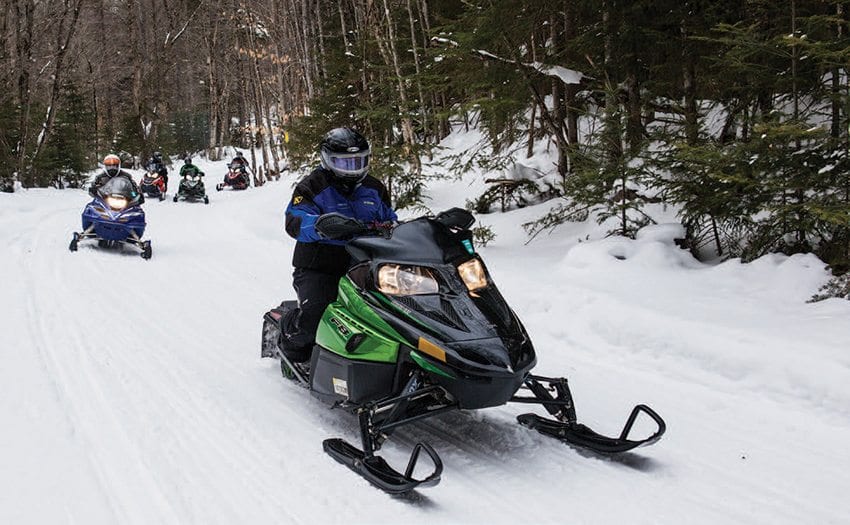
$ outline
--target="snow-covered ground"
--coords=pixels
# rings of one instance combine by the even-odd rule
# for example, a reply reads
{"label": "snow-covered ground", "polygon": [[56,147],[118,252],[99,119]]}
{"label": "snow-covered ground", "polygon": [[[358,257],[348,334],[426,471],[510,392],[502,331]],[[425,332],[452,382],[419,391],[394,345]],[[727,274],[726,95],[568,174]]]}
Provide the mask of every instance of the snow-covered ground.
{"label": "snow-covered ground", "polygon": [[[672,227],[657,226],[636,240],[584,240],[600,230],[594,225],[567,225],[528,244],[519,224],[543,214],[541,207],[478,217],[499,235],[481,251],[504,295],[526,324],[539,354],[538,374],[569,376],[581,420],[603,432],[616,434],[634,403],[648,403],[666,419],[669,431],[659,443],[613,459],[590,456],[519,426],[514,417],[530,407],[512,406],[448,415],[401,429],[381,451],[394,465],[401,465],[415,441],[428,440],[446,463],[441,484],[406,498],[387,496],[322,453],[321,440],[338,436],[357,442],[357,422],[343,412],[331,410],[280,376],[277,362],[259,359],[261,314],[291,295],[290,260],[294,243],[283,232],[283,213],[295,174],[244,193],[211,191],[211,205],[151,201],[145,205],[154,257],[146,262],[134,252],[105,251],[84,244],[76,254],[66,249],[88,197],[82,190],[32,190],[0,195],[0,352],[0,523],[783,523],[848,523],[846,496],[850,477],[850,302],[804,303],[828,277],[822,263],[812,256],[769,256],[747,265],[734,260],[712,267],[697,262],[670,242]],[[430,188],[428,205],[435,210],[462,205],[481,185],[441,181]],[[202,163],[210,190],[225,172],[224,163]]]}

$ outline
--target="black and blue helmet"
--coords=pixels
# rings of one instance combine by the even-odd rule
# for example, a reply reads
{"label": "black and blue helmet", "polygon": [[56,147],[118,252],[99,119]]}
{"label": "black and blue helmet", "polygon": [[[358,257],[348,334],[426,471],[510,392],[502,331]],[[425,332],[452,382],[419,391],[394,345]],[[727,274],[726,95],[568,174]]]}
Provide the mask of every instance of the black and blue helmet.
{"label": "black and blue helmet", "polygon": [[350,128],[343,127],[333,129],[325,135],[319,147],[322,166],[333,173],[340,181],[350,184],[356,184],[364,179],[368,171],[371,153],[368,141],[360,133]]}

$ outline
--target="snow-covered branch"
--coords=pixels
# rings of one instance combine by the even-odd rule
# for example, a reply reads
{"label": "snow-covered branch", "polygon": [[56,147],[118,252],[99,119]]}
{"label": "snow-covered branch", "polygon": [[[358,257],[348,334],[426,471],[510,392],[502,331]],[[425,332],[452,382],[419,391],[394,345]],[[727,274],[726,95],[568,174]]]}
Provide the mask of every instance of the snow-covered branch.
{"label": "snow-covered branch", "polygon": [[584,73],[556,65],[548,65],[541,62],[522,62],[501,57],[485,50],[474,50],[478,55],[488,59],[498,60],[503,62],[527,67],[547,76],[552,76],[558,78],[565,84],[580,85],[583,79],[588,78]]}

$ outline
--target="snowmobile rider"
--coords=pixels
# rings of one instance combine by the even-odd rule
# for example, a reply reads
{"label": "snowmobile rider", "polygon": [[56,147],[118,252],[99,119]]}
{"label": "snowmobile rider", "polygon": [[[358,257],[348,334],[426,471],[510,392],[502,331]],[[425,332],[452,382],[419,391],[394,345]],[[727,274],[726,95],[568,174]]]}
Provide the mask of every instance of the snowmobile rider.
{"label": "snowmobile rider", "polygon": [[321,164],[298,183],[285,213],[285,228],[287,233],[297,240],[293,257],[293,285],[297,295],[299,306],[281,319],[281,332],[284,338],[283,351],[292,362],[304,362],[310,358],[318,325],[325,308],[336,299],[339,280],[350,267],[350,257],[345,249],[346,239],[326,238],[316,230],[316,224],[323,215],[335,212],[366,224],[383,224],[397,221],[397,216],[391,205],[388,190],[377,178],[368,175],[370,148],[368,141],[359,133],[349,128],[334,128],[324,137],[319,146]]}
{"label": "snowmobile rider", "polygon": [[245,158],[241,152],[237,151],[233,159],[230,164],[231,169],[235,169],[238,168],[242,173],[247,174],[249,170],[247,159]]}
{"label": "snowmobile rider", "polygon": [[180,177],[184,178],[197,175],[203,177],[204,174],[196,165],[192,164],[192,158],[187,156],[184,160],[184,164],[180,170]]}
{"label": "snowmobile rider", "polygon": [[248,179],[248,168],[246,159],[239,153],[238,152],[228,165],[228,170],[231,172],[238,172],[244,177],[247,182]]}
{"label": "snowmobile rider", "polygon": [[121,176],[127,178],[132,185],[135,196],[138,196],[140,204],[144,203],[144,196],[139,190],[138,186],[129,173],[121,169],[121,162],[119,157],[114,154],[109,154],[103,159],[104,172],[98,174],[94,181],[89,188],[89,192],[92,197],[96,197],[98,189],[111,179],[117,176]]}
{"label": "snowmobile rider", "polygon": [[160,176],[161,176],[165,185],[165,189],[167,192],[168,182],[168,171],[163,160],[161,152],[157,151],[156,150],[146,164],[144,168],[150,172],[156,172]]}

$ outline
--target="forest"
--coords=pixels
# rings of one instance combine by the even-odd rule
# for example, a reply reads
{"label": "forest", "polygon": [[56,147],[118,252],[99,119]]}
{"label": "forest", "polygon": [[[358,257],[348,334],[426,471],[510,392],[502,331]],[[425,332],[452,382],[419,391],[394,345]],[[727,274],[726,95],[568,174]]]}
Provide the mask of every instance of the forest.
{"label": "forest", "polygon": [[[158,150],[172,156],[202,151],[215,160],[229,144],[251,149],[258,185],[285,168],[315,161],[315,146],[324,132],[337,125],[355,126],[372,140],[373,174],[385,180],[398,207],[417,206],[426,180],[421,168],[455,126],[477,126],[487,139],[444,167],[445,177],[457,177],[472,166],[493,172],[492,188],[470,204],[479,214],[497,210],[499,202],[515,207],[551,199],[550,212],[525,225],[530,237],[567,221],[610,220],[612,234],[631,236],[654,218],[643,210],[650,201],[675,206],[688,234],[684,243],[696,253],[750,260],[768,253],[815,253],[839,274],[850,270],[850,172],[848,132],[850,121],[850,7],[847,0],[335,0],[4,0],[0,6],[0,189],[78,186],[106,153],[117,153],[130,164]],[[534,176],[508,179],[503,175],[542,143],[554,153],[552,167]]]}

